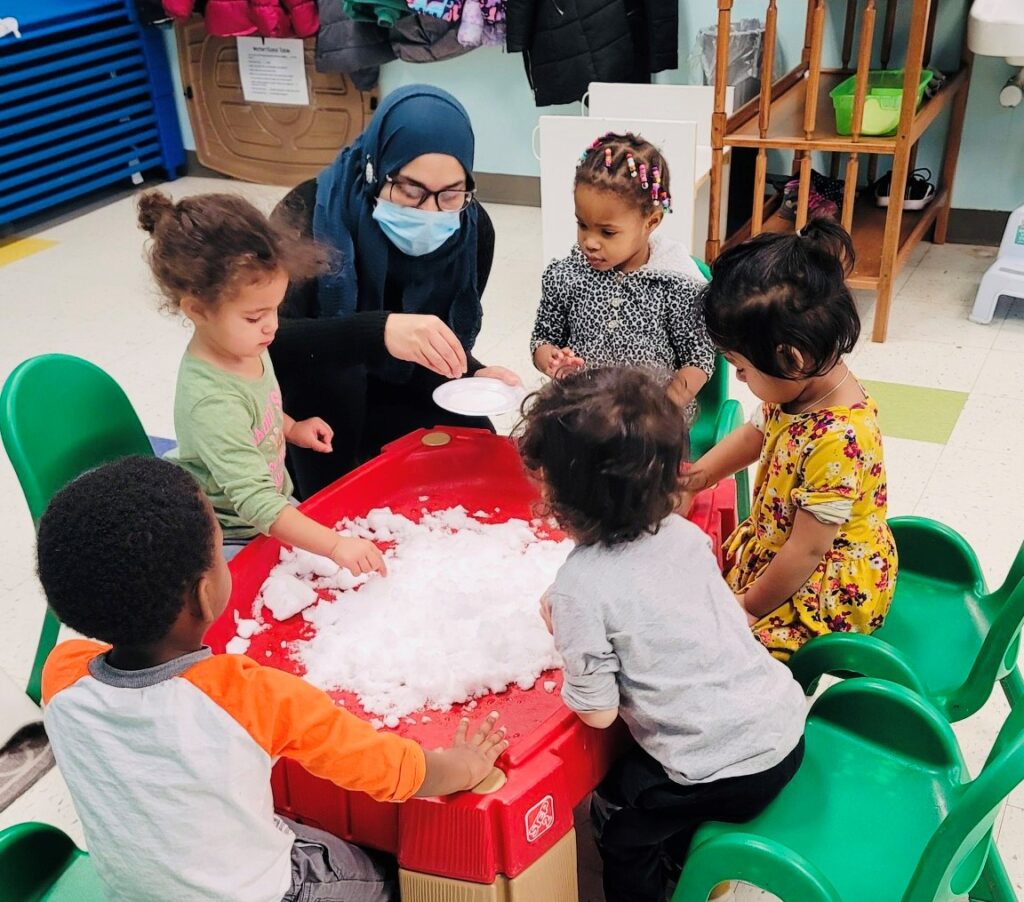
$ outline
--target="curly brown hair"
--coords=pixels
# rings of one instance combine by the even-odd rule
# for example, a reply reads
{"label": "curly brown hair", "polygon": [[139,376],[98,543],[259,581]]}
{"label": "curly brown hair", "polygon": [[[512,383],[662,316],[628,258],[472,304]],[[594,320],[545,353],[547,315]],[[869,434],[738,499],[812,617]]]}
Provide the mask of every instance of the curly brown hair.
{"label": "curly brown hair", "polygon": [[688,458],[688,433],[685,419],[664,390],[664,385],[650,370],[630,367],[598,367],[554,379],[524,402],[524,417],[516,431],[523,464],[543,484],[545,506],[580,545],[613,545],[633,541],[645,533],[654,534],[675,507],[680,489],[680,467]]}
{"label": "curly brown hair", "polygon": [[184,296],[191,296],[211,306],[230,296],[242,285],[266,280],[283,269],[292,283],[300,283],[314,278],[327,270],[332,262],[331,251],[282,224],[270,221],[252,204],[240,196],[229,194],[204,194],[184,198],[176,203],[161,191],[149,191],[138,200],[138,225],[153,237],[146,254],[155,279],[169,307],[177,311]]}
{"label": "curly brown hair", "polygon": [[574,186],[587,185],[617,194],[636,206],[645,216],[660,208],[669,210],[671,199],[668,164],[658,148],[638,135],[631,133],[608,133],[598,139],[583,152],[577,167]]}

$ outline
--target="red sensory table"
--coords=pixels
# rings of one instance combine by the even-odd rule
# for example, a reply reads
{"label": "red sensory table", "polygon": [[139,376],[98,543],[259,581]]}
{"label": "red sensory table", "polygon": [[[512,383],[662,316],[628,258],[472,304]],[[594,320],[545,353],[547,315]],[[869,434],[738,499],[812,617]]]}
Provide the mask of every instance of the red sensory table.
{"label": "red sensory table", "polygon": [[[308,773],[297,763],[282,759],[272,772],[275,805],[283,815],[321,828],[356,843],[391,852],[399,858],[403,902],[578,902],[573,808],[594,789],[629,739],[621,726],[602,732],[585,727],[560,701],[561,672],[543,673],[532,690],[514,689],[478,700],[473,721],[489,710],[499,710],[511,744],[492,776],[474,791],[445,799],[414,799],[402,805],[378,803],[363,794],[345,791]],[[385,506],[416,520],[424,509],[437,510],[461,504],[470,512],[482,509],[493,513],[489,523],[515,518],[534,519],[537,496],[509,439],[478,430],[446,429],[416,432],[387,446],[381,455],[305,502],[300,509],[326,525]],[[280,544],[260,537],[231,561],[234,585],[229,609],[205,637],[217,653],[235,634],[233,610],[247,619],[264,579],[278,561]],[[314,628],[298,615],[278,624],[265,612],[271,627],[253,637],[247,654],[260,663],[302,675],[302,666],[288,656],[288,643],[309,636]],[[736,524],[735,483],[727,480],[697,497],[689,518],[707,532],[717,549]],[[430,723],[401,724],[395,731],[430,748],[447,745],[464,710],[460,705],[445,713],[429,711]],[[370,719],[352,694],[331,693],[357,715]],[[553,693],[543,690],[545,680],[558,683]]]}

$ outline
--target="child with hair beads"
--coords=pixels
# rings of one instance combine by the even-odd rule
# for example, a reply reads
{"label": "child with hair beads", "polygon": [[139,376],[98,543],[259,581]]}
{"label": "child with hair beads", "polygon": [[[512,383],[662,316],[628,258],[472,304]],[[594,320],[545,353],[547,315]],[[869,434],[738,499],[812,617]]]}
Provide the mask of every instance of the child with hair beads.
{"label": "child with hair beads", "polygon": [[542,601],[542,610],[564,663],[563,701],[589,726],[605,729],[621,716],[638,745],[614,766],[597,790],[591,807],[604,867],[605,898],[610,902],[664,902],[670,862],[678,868],[700,823],[711,819],[738,823],[759,814],[793,776],[802,760],[806,700],[789,670],[757,644],[720,571],[706,534],[672,511],[677,501],[679,467],[688,457],[686,424],[656,376],[644,368],[608,367],[582,370],[549,382],[527,405],[519,441],[525,465],[539,480],[545,505],[576,545]]}
{"label": "child with hair beads", "polygon": [[285,466],[285,443],[330,453],[334,432],[318,417],[295,422],[283,411],[281,394],[267,350],[278,328],[278,310],[289,283],[315,277],[328,263],[324,251],[310,240],[292,236],[271,223],[245,199],[229,194],[198,195],[175,203],[159,192],[148,192],[139,201],[139,225],[153,237],[148,256],[153,274],[170,307],[183,313],[196,328],[180,365],[175,400],[176,461],[194,476],[213,505],[224,534],[225,552],[229,559],[260,532],[310,552],[327,556],[356,575],[372,571],[385,572],[383,557],[375,545],[367,540],[343,536],[301,514],[290,502],[292,483]]}
{"label": "child with hair beads", "polygon": [[582,155],[576,171],[574,195],[578,241],[568,257],[549,264],[542,278],[542,296],[531,341],[534,366],[549,377],[584,366],[639,365],[665,371],[670,397],[681,407],[687,407],[715,370],[715,354],[705,330],[699,299],[704,279],[683,246],[655,232],[671,206],[668,163],[656,147],[636,135],[610,133],[596,140]]}
{"label": "child with hair beads", "polygon": [[777,657],[784,660],[812,637],[831,632],[871,632],[881,626],[892,600],[897,572],[897,551],[886,520],[887,486],[877,407],[843,361],[859,339],[860,320],[845,279],[853,263],[853,243],[839,224],[816,218],[797,234],[763,234],[724,253],[715,261],[712,280],[705,291],[705,317],[711,337],[762,403],[748,423],[710,450],[688,471],[688,488],[696,491],[759,461],[751,515],[726,542],[726,578],[745,611],[756,636]]}
{"label": "child with hair beads", "polygon": [[42,675],[46,731],[84,829],[93,864],[110,902],[341,902],[392,902],[397,896],[392,865],[330,834],[274,815],[270,771],[279,756],[295,760],[318,777],[382,800],[400,802],[415,796],[439,796],[470,789],[482,780],[508,745],[493,713],[471,734],[464,718],[449,749],[429,751],[392,733],[379,733],[301,678],[234,654],[213,655],[202,637],[228,605],[232,580],[222,551],[221,528],[207,499],[187,471],[156,458],[128,457],[86,473],[56,494],[38,525],[38,571],[49,605],[64,624],[101,641],[75,639],[59,643],[49,656]]}

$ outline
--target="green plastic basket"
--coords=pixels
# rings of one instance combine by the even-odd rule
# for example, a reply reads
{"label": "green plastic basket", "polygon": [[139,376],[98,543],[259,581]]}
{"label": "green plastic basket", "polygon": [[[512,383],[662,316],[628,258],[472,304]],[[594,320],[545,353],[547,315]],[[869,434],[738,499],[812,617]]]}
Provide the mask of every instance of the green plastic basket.
{"label": "green plastic basket", "polygon": [[[904,71],[900,70],[875,70],[869,72],[861,134],[876,136],[894,134],[898,128],[902,101]],[[830,92],[835,112],[837,134],[850,135],[853,131],[853,116],[856,86],[856,76],[851,76],[839,84]],[[917,108],[921,104],[925,89],[932,77],[932,70],[922,69],[917,90]]]}

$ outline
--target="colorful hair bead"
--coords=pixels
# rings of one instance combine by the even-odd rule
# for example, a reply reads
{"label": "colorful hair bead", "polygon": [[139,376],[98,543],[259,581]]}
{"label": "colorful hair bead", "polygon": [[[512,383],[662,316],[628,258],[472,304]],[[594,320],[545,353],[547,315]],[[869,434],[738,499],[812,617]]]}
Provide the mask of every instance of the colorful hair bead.
{"label": "colorful hair bead", "polygon": [[633,155],[631,152],[627,152],[626,160],[630,178],[637,178],[637,166]]}
{"label": "colorful hair bead", "polygon": [[672,212],[671,201],[670,196],[664,191],[660,191],[660,201],[661,205],[665,212]]}
{"label": "colorful hair bead", "polygon": [[639,163],[639,176],[642,190],[646,190],[649,188],[649,184],[647,174],[647,166],[643,163]]}
{"label": "colorful hair bead", "polygon": [[612,159],[613,155],[611,147],[606,147],[604,155],[604,164],[606,169],[611,169],[612,165]]}

